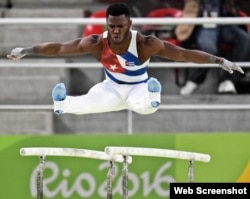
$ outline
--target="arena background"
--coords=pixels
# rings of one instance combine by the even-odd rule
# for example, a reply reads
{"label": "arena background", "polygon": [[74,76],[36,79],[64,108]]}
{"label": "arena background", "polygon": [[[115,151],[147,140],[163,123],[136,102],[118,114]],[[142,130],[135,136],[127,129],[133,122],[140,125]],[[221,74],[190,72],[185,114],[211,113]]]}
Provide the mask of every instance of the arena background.
{"label": "arena background", "polygon": [[[78,25],[16,25],[2,24],[0,18],[0,40],[1,46],[0,57],[0,159],[0,198],[36,198],[34,176],[39,161],[39,157],[22,157],[18,151],[23,147],[70,147],[103,150],[106,145],[162,148],[206,153],[211,155],[211,161],[207,163],[195,162],[195,182],[250,182],[250,157],[249,142],[250,118],[249,107],[250,79],[246,78],[242,83],[240,93],[236,95],[220,95],[216,93],[217,73],[214,69],[209,72],[206,83],[200,87],[193,96],[183,97],[179,95],[178,79],[182,84],[187,69],[178,70],[171,68],[149,68],[150,75],[157,77],[162,83],[163,87],[162,105],[222,105],[221,108],[213,109],[206,108],[196,109],[161,109],[156,114],[144,116],[125,111],[85,116],[68,115],[56,116],[52,110],[51,90],[57,82],[65,82],[69,94],[76,95],[86,93],[91,86],[103,79],[103,72],[101,68],[89,69],[78,68],[48,67],[54,63],[64,64],[96,62],[91,57],[85,56],[54,58],[28,57],[17,63],[7,60],[6,56],[12,48],[33,45],[40,42],[51,41],[63,41],[82,36],[85,27]],[[98,160],[60,157],[47,157],[46,161],[48,167],[45,171],[45,184],[44,198],[105,198],[105,183],[107,172],[107,162]],[[183,160],[158,158],[133,157],[133,163],[129,166],[129,170],[134,177],[133,181],[129,181],[130,194],[129,198],[167,198],[169,194],[169,181],[187,182],[187,176],[188,162]],[[86,0],[42,0],[38,1],[30,0],[0,0],[0,11],[2,19],[9,18],[43,18],[70,17],[83,18],[87,11],[95,12],[106,8],[108,1]],[[144,0],[128,1],[134,17],[145,16],[151,10],[163,7],[175,7],[180,9],[183,5],[183,1],[165,0]],[[118,162],[118,174],[114,181],[114,197],[121,197],[120,182],[121,166]],[[250,7],[247,0],[240,1],[242,10],[250,16]],[[224,109],[223,105],[242,106],[246,108],[234,109]],[[163,61],[155,58],[153,62]],[[176,71],[180,75],[176,80]],[[40,64],[47,67],[36,67]],[[26,67],[32,63],[34,67]],[[135,28],[141,31],[141,26]],[[85,174],[90,177],[85,178]]]}

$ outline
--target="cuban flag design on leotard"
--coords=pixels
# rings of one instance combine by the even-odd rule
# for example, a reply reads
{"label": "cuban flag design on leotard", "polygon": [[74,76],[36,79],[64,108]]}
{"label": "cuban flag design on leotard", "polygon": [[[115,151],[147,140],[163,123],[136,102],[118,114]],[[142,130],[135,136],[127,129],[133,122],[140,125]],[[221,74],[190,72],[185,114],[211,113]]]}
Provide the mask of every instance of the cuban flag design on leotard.
{"label": "cuban flag design on leotard", "polygon": [[108,33],[106,30],[103,34],[103,50],[101,59],[101,63],[103,64],[106,76],[106,78],[108,78],[119,84],[134,84],[144,82],[146,82],[148,78],[147,69],[149,62],[149,60],[145,61],[144,63],[140,63],[138,57],[136,41],[137,31],[132,30],[131,33],[132,35],[130,44],[127,52],[121,55],[118,55],[112,52],[112,51],[109,47],[107,37]]}

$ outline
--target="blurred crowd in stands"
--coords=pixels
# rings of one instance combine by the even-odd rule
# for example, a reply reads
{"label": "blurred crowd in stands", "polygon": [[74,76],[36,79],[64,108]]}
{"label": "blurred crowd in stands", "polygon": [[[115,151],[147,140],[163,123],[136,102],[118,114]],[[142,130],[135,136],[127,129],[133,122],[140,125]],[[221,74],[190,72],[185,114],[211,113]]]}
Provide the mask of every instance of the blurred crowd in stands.
{"label": "blurred crowd in stands", "polygon": [[[249,56],[249,48],[250,44],[249,27],[245,25],[240,25],[230,24],[226,25],[208,24],[203,24],[198,26],[190,25],[178,25],[175,32],[178,40],[182,42],[181,45],[187,48],[193,48],[204,51],[219,56],[229,56],[228,59],[235,62],[239,62],[246,61]],[[235,0],[185,0],[185,4],[183,10],[183,17],[206,17],[204,18],[213,17],[243,17],[248,16],[240,8],[239,1]],[[220,69],[218,76],[218,85],[217,92],[224,94],[230,93],[235,95],[237,92],[237,85],[244,76],[236,73],[232,75],[221,70]],[[181,88],[180,93],[182,95],[189,95],[195,92],[199,85],[205,81],[208,72],[208,68],[197,68],[190,75],[185,85]],[[224,54],[230,51],[230,55]]]}

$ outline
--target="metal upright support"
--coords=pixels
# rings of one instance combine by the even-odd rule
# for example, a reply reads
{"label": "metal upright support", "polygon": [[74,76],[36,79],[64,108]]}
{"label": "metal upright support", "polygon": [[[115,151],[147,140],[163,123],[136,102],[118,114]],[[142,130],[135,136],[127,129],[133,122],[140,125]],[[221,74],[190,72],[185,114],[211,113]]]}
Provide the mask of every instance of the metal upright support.
{"label": "metal upright support", "polygon": [[189,161],[188,176],[188,181],[190,182],[194,182],[194,160],[192,159],[190,160]]}
{"label": "metal upright support", "polygon": [[123,169],[122,182],[122,187],[123,199],[128,199],[128,166],[127,157],[128,156],[124,155]]}
{"label": "metal upright support", "polygon": [[45,168],[45,156],[40,156],[40,161],[37,172],[37,199],[42,199],[43,197],[43,172]]}
{"label": "metal upright support", "polygon": [[131,135],[133,134],[133,114],[131,110],[128,110],[128,119],[127,117],[128,121],[128,125],[127,123],[128,127],[128,134]]}
{"label": "metal upright support", "polygon": [[107,199],[112,199],[112,185],[113,177],[115,176],[115,172],[114,161],[110,161],[110,165],[107,176]]}

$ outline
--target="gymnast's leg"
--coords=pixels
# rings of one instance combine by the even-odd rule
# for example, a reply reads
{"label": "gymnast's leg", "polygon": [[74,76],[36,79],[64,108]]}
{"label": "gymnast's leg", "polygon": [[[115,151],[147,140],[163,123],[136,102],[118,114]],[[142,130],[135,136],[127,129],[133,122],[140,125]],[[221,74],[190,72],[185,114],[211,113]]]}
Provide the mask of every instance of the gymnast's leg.
{"label": "gymnast's leg", "polygon": [[154,78],[150,78],[146,83],[142,83],[135,86],[133,90],[131,90],[129,95],[126,101],[128,108],[140,114],[150,114],[156,112],[160,104],[161,100],[160,101],[161,95],[161,86],[160,82],[156,79]]}
{"label": "gymnast's leg", "polygon": [[52,91],[52,96],[54,103],[54,112],[57,114],[62,114],[67,113],[81,115],[83,114],[96,113],[108,112],[121,110],[125,108],[124,104],[115,91],[113,90],[111,85],[106,81],[97,84],[91,88],[87,94],[79,96],[67,96],[65,87],[63,83],[60,83],[55,86]]}

